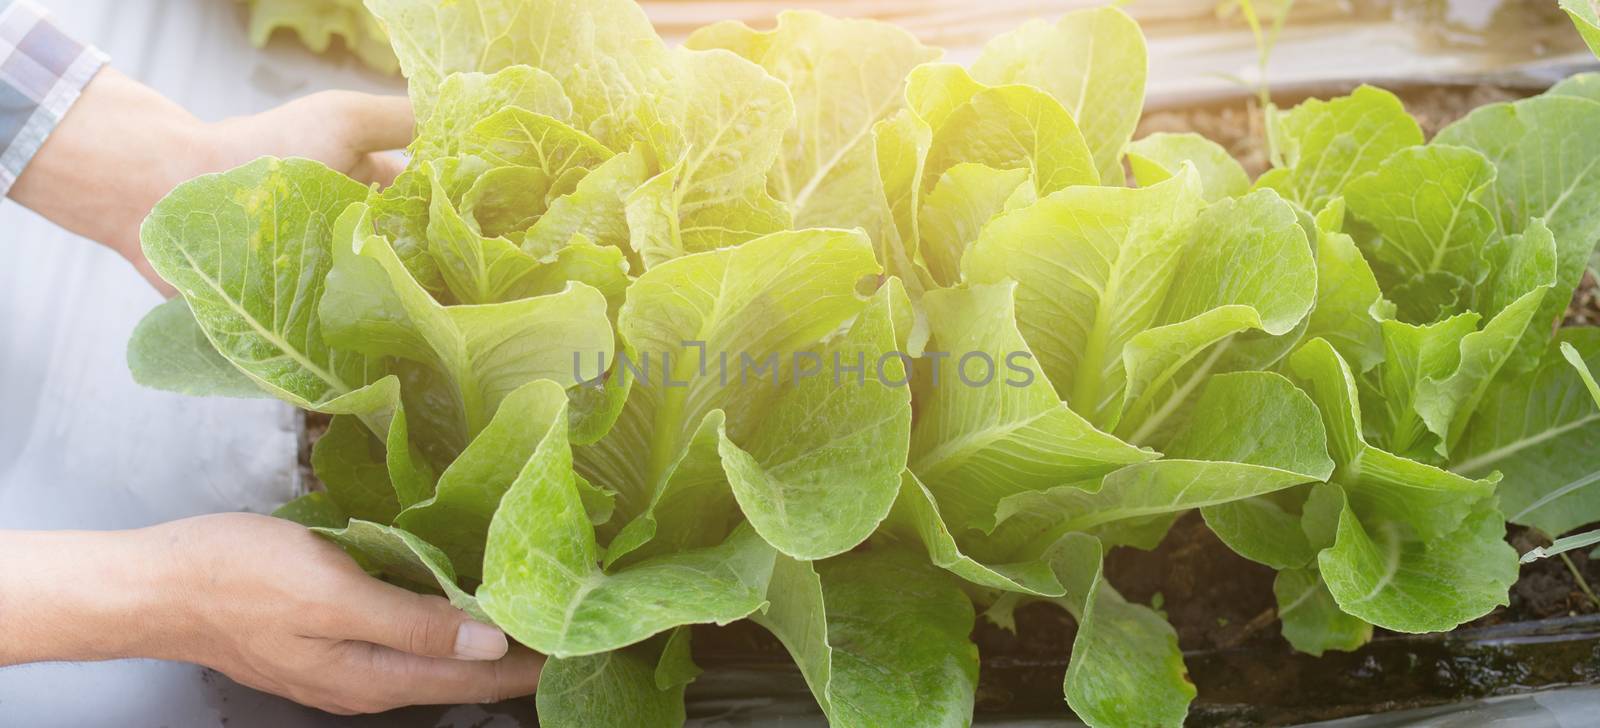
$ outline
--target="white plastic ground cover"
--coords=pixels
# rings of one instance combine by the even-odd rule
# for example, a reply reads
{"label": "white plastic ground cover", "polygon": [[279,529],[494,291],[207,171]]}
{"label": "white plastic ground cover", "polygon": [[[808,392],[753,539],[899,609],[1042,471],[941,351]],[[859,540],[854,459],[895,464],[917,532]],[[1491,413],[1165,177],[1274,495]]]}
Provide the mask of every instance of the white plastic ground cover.
{"label": "white plastic ground cover", "polygon": [[1512,696],[1495,697],[1467,703],[1368,716],[1354,717],[1312,724],[1304,728],[1478,728],[1493,727],[1516,728],[1592,728],[1600,719],[1600,687],[1574,687]]}

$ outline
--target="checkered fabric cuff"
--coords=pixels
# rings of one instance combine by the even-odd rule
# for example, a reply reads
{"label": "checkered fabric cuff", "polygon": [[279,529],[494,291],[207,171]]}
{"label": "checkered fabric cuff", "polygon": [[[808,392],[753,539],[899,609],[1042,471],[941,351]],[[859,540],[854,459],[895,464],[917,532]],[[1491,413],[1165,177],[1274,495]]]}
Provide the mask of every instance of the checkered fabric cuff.
{"label": "checkered fabric cuff", "polygon": [[0,0],[0,198],[5,195],[89,82],[108,60],[104,54],[69,37],[51,22],[44,10],[30,0]]}

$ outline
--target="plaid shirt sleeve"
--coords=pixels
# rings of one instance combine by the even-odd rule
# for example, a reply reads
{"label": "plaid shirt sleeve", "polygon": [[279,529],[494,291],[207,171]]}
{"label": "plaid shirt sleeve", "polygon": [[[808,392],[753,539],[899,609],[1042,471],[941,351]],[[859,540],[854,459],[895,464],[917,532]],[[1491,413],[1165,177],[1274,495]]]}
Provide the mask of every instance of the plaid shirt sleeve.
{"label": "plaid shirt sleeve", "polygon": [[30,0],[0,0],[0,198],[4,197],[88,83],[108,60],[104,54],[69,37],[52,23],[44,10]]}

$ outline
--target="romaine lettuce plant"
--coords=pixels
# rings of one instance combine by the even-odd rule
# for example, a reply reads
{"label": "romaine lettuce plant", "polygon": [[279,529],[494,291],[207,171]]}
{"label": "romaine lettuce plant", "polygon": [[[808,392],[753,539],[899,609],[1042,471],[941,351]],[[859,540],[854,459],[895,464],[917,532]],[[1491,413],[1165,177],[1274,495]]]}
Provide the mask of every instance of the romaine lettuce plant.
{"label": "romaine lettuce plant", "polygon": [[977,613],[1006,627],[1020,603],[1053,603],[1078,622],[1063,694],[1091,725],[1180,725],[1193,695],[1174,631],[1156,610],[1121,598],[1103,572],[1108,547],[1153,548],[1178,516],[1194,509],[1231,549],[1274,569],[1285,638],[1306,652],[1356,648],[1378,627],[1410,633],[1449,629],[1505,603],[1518,558],[1503,537],[1506,518],[1556,535],[1600,514],[1580,475],[1596,470],[1600,418],[1572,361],[1600,364],[1600,336],[1553,329],[1600,231],[1600,106],[1579,80],[1537,98],[1483,108],[1428,142],[1394,96],[1373,88],[1273,115],[1274,169],[1254,182],[1217,144],[1191,134],[1131,138],[1142,107],[1146,60],[1140,29],[1118,9],[1083,10],[998,37],[965,69],[891,25],[788,12],[771,31],[718,23],[669,48],[628,0],[367,0],[392,39],[420,121],[407,170],[389,189],[367,189],[311,161],[267,159],[181,185],[149,217],[142,237],[151,264],[183,294],[149,315],[129,346],[136,379],[194,395],[269,395],[334,417],[311,457],[324,487],[279,511],[342,545],[373,574],[440,594],[550,657],[537,702],[549,725],[676,725],[695,674],[687,626],[754,620],[787,647],[829,721],[841,727],[970,723],[980,658],[970,636]]}
{"label": "romaine lettuce plant", "polygon": [[361,0],[245,0],[249,7],[249,39],[258,48],[265,46],[273,34],[281,30],[290,31],[311,50],[320,53],[327,51],[335,38],[339,38],[346,48],[372,69],[391,74],[398,70],[398,63],[380,23],[364,7]]}

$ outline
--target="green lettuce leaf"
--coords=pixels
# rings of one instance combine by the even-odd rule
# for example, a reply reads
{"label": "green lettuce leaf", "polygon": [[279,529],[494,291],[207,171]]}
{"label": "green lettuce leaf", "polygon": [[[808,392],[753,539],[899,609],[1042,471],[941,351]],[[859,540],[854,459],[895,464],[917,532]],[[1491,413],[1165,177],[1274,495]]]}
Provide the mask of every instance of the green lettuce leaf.
{"label": "green lettuce leaf", "polygon": [[[434,8],[387,0],[372,0],[372,10],[390,27],[419,119],[431,119],[454,73],[491,73],[519,65],[540,69],[557,81],[571,105],[571,125],[563,132],[558,119],[531,109],[504,108],[504,118],[486,128],[488,149],[500,160],[517,161],[520,150],[533,151],[546,134],[587,137],[597,150],[623,152],[640,143],[654,159],[649,175],[671,174],[649,190],[666,223],[630,230],[632,248],[678,251],[667,257],[734,244],[788,227],[789,211],[766,195],[766,173],[776,160],[783,137],[794,121],[794,103],[785,85],[749,61],[725,50],[699,51],[666,47],[636,4],[620,0],[596,3],[565,0],[467,0]],[[610,183],[588,191],[582,208],[608,207],[612,194],[624,194],[613,175]],[[568,210],[560,227],[610,244],[600,230],[576,230],[572,219],[579,210]],[[548,176],[572,193],[580,173]],[[637,182],[623,187],[627,194],[639,194]],[[593,165],[577,164],[572,170],[586,170]]]}
{"label": "green lettuce leaf", "polygon": [[770,608],[751,617],[778,637],[795,660],[831,725],[845,727],[895,725],[911,722],[920,725],[965,725],[971,722],[978,672],[978,651],[968,638],[974,622],[973,606],[949,576],[906,552],[871,550],[811,564],[779,556],[769,591]]}
{"label": "green lettuce leaf", "polygon": [[631,645],[675,626],[697,623],[727,623],[749,615],[766,604],[764,597],[776,553],[748,529],[737,530],[725,543],[709,548],[666,555],[609,573],[599,567],[601,553],[572,468],[572,455],[567,436],[565,392],[547,383],[539,388],[548,417],[544,434],[497,509],[490,524],[484,558],[483,584],[476,594],[485,613],[519,642],[553,657],[592,655]]}
{"label": "green lettuce leaf", "polygon": [[1600,101],[1600,73],[1594,72],[1586,72],[1572,75],[1560,81],[1545,91],[1545,95],[1557,96],[1562,95]]}
{"label": "green lettuce leaf", "polygon": [[[1080,128],[1093,157],[1099,180],[1106,185],[1123,183],[1122,154],[1138,122],[1143,106],[1147,67],[1147,53],[1144,37],[1137,23],[1118,7],[1103,7],[1066,13],[1055,25],[1037,19],[988,42],[971,68],[974,79],[989,85],[1023,84],[1039,88],[1057,99]],[[1054,191],[1046,185],[1039,186],[1042,191]]]}
{"label": "green lettuce leaf", "polygon": [[615,248],[629,254],[630,270],[641,268],[627,217],[627,201],[630,195],[651,176],[648,149],[637,144],[628,150],[616,154],[591,170],[570,193],[553,200],[546,211],[527,231],[520,245],[525,252],[543,259],[564,249],[575,236],[582,235],[597,245]]}
{"label": "green lettuce leaf", "polygon": [[[1247,499],[1307,483],[1325,481],[1333,472],[1321,419],[1312,401],[1281,375],[1264,372],[1241,372],[1214,377],[1201,393],[1188,426],[1171,442],[1166,458],[1127,466],[1107,475],[1098,483],[1022,493],[1001,500],[996,517],[1000,524],[991,535],[973,544],[991,558],[1026,558],[1071,532],[1093,532],[1118,523],[1169,516],[1185,511]],[[1225,542],[1231,536],[1221,530]]]}
{"label": "green lettuce leaf", "polygon": [[937,285],[952,286],[960,282],[961,260],[968,246],[979,238],[982,228],[995,217],[1013,207],[1018,196],[1022,196],[1024,206],[1032,202],[1035,194],[1026,169],[997,169],[978,163],[960,163],[945,171],[927,196],[918,214],[917,233],[920,237],[915,253]]}
{"label": "green lettuce leaf", "polygon": [[[895,500],[907,462],[907,445],[912,419],[910,389],[891,383],[905,381],[904,363],[896,355],[896,308],[909,314],[910,302],[897,280],[891,279],[844,334],[808,358],[795,358],[792,371],[798,381],[783,388],[760,408],[759,428],[751,422],[731,433],[722,431],[717,447],[738,505],[759,535],[792,558],[815,560],[843,553],[865,540],[888,513]],[[866,377],[867,361],[880,368],[882,376]],[[861,375],[853,378],[840,371],[853,363]]]}
{"label": "green lettuce leaf", "polygon": [[1156,453],[1136,448],[1100,431],[1067,407],[1042,375],[1014,320],[1013,283],[969,288],[930,291],[923,299],[932,333],[925,358],[940,351],[954,356],[932,362],[939,369],[937,381],[931,376],[911,438],[910,468],[938,498],[940,507],[957,532],[970,528],[992,529],[997,505],[1008,496],[1096,478],[1126,464],[1152,459]]}
{"label": "green lettuce leaf", "polygon": [[1592,0],[1560,0],[1560,6],[1569,16],[1589,47],[1596,55],[1600,57],[1600,11]]}
{"label": "green lettuce leaf", "polygon": [[[1360,430],[1361,414],[1352,373],[1330,344],[1319,339],[1309,342],[1291,358],[1291,367],[1317,401],[1329,433],[1330,451],[1338,466],[1327,490],[1338,514],[1332,546],[1319,552],[1317,566],[1328,589],[1343,612],[1397,632],[1445,631],[1484,614],[1507,601],[1507,591],[1517,575],[1515,551],[1504,541],[1504,526],[1495,501],[1495,479],[1475,481],[1368,446]],[[1308,531],[1316,542],[1326,541],[1326,525]],[[1319,513],[1307,510],[1308,522]]]}
{"label": "green lettuce leaf", "polygon": [[1070,612],[1079,624],[1064,682],[1066,700],[1076,714],[1091,725],[1118,726],[1122,725],[1181,726],[1197,690],[1188,678],[1175,632],[1162,616],[1148,607],[1127,602],[1103,580],[1102,544],[1093,537],[1075,533],[1062,541],[1056,556],[1057,570],[1066,576],[1067,595],[1054,601]]}
{"label": "green lettuce leaf", "polygon": [[409,150],[414,159],[426,162],[459,155],[474,126],[503,110],[513,108],[562,121],[572,119],[572,105],[559,81],[543,70],[526,66],[510,66],[491,73],[465,72],[450,74],[439,87],[439,104],[433,112],[418,119],[416,137]]}
{"label": "green lettuce leaf", "polygon": [[486,537],[493,517],[503,497],[530,458],[558,414],[565,414],[566,398],[553,394],[561,389],[553,381],[541,380],[522,386],[510,394],[492,420],[440,476],[436,488],[427,499],[410,505],[391,519],[395,524],[440,547],[466,576],[480,578]]}
{"label": "green lettuce leaf", "polygon": [[1306,488],[1293,488],[1261,496],[1215,504],[1202,508],[1201,513],[1208,527],[1233,551],[1246,558],[1281,571],[1286,571],[1306,566],[1315,558],[1319,547],[1312,544],[1302,525],[1302,510],[1307,495]]}
{"label": "green lettuce leaf", "polygon": [[140,229],[144,252],[153,269],[181,293],[213,348],[269,393],[303,408],[315,409],[363,386],[375,377],[368,357],[329,347],[317,314],[334,256],[333,226],[347,207],[366,198],[366,188],[321,164],[305,160],[264,158],[225,173],[203,176],[182,184],[159,203]]}
{"label": "green lettuce leaf", "polygon": [[1031,86],[1011,85],[980,89],[952,111],[941,125],[935,127],[924,170],[923,189],[928,189],[950,168],[962,163],[977,163],[1000,169],[1027,169],[1041,195],[1075,185],[1094,185],[1100,182],[1094,160],[1070,114],[1055,99]]}
{"label": "green lettuce leaf", "polygon": [[1127,156],[1136,181],[1143,187],[1155,185],[1178,174],[1184,162],[1193,164],[1200,176],[1205,201],[1209,203],[1230,197],[1241,197],[1249,191],[1251,183],[1243,167],[1218,144],[1196,133],[1154,133],[1133,142],[1127,146]]}
{"label": "green lettuce leaf", "polygon": [[482,622],[491,623],[490,619],[479,606],[477,600],[458,585],[456,573],[448,557],[442,551],[416,536],[401,529],[368,521],[352,519],[347,526],[340,528],[312,528],[316,532],[350,552],[358,562],[390,579],[409,587],[442,592],[454,606]]}
{"label": "green lettuce leaf", "polygon": [[[1368,251],[1393,280],[1391,285],[1437,273],[1448,273],[1475,285],[1486,277],[1484,254],[1495,228],[1495,218],[1480,201],[1495,178],[1495,169],[1484,156],[1471,149],[1435,144],[1402,149],[1384,160],[1379,168],[1351,181],[1344,190],[1350,212],[1375,227],[1380,234]],[[1434,319],[1425,317],[1417,323],[1429,323]]]}
{"label": "green lettuce leaf", "polygon": [[1315,568],[1291,568],[1280,571],[1274,582],[1274,593],[1278,605],[1277,612],[1282,624],[1282,635],[1296,650],[1318,656],[1329,650],[1350,651],[1363,645],[1371,639],[1373,625],[1342,611]]}
{"label": "green lettuce leaf", "polygon": [[772,31],[759,32],[732,20],[697,29],[685,44],[694,49],[725,48],[757,64],[788,86],[795,103],[795,125],[784,134],[782,151],[768,178],[771,195],[790,206],[796,227],[863,228],[875,237],[891,224],[879,174],[872,132],[876,125],[905,106],[905,78],[915,66],[938,59],[940,52],[925,46],[896,26],[873,21],[836,19],[811,11],[784,11]]}
{"label": "green lettuce leaf", "polygon": [[1384,360],[1383,336],[1380,320],[1392,317],[1392,304],[1386,301],[1373,271],[1352,237],[1344,232],[1345,204],[1342,198],[1333,198],[1315,217],[1316,236],[1317,298],[1305,335],[1306,339],[1321,338],[1329,342],[1343,358],[1361,372],[1369,371]]}
{"label": "green lettuce leaf", "polygon": [[486,426],[501,401],[521,385],[543,378],[570,385],[595,378],[600,372],[588,357],[597,352],[608,359],[616,342],[606,314],[608,305],[600,291],[580,283],[571,283],[561,293],[490,305],[442,306],[419,285],[385,238],[372,232],[367,207],[358,203],[347,210],[344,222],[352,232],[348,242],[334,247],[335,264],[329,276],[331,294],[320,301],[321,318],[330,335],[344,347],[373,356],[404,358],[438,370],[452,383],[459,428],[471,439]]}
{"label": "green lettuce leaf", "polygon": [[[868,305],[856,288],[858,281],[879,271],[869,241],[859,233],[823,229],[774,234],[733,248],[679,258],[650,269],[633,284],[617,325],[639,359],[631,363],[650,377],[634,384],[615,428],[599,442],[577,449],[578,470],[593,483],[616,492],[618,513],[633,532],[612,542],[608,563],[655,539],[660,551],[713,544],[728,533],[719,526],[731,500],[717,446],[721,439],[764,460],[765,475],[749,469],[749,460],[740,460],[741,502],[773,497],[816,475],[809,469],[828,465],[827,458],[802,458],[782,470],[782,482],[772,482],[770,469],[786,457],[782,448],[804,441],[825,451],[828,440],[822,428],[840,425],[816,412],[806,413],[804,402],[816,402],[817,391],[784,393],[802,399],[787,407],[810,435],[799,439],[799,428],[762,442],[752,438],[769,413],[764,408],[770,395],[793,382],[796,352],[810,351]],[[903,405],[884,395],[868,411],[877,411],[862,421],[862,437],[876,437],[870,423],[890,422]],[[898,467],[882,487],[880,519],[892,502]],[[761,530],[778,539],[776,522]],[[842,397],[841,406],[859,406]],[[862,392],[842,387],[836,393]]]}
{"label": "green lettuce leaf", "polygon": [[1516,552],[1505,542],[1503,520],[1491,501],[1472,512],[1457,531],[1431,543],[1405,537],[1400,524],[1390,521],[1376,523],[1371,531],[1348,505],[1341,516],[1335,545],[1319,554],[1319,567],[1323,579],[1343,612],[1392,630],[1404,632],[1446,631],[1508,603],[1507,592],[1517,577]]}
{"label": "green lettuce leaf", "polygon": [[1553,234],[1556,252],[1555,287],[1543,298],[1512,366],[1515,371],[1531,370],[1547,342],[1549,330],[1565,310],[1600,237],[1600,208],[1582,202],[1600,194],[1600,165],[1569,162],[1595,159],[1600,150],[1600,104],[1585,98],[1555,94],[1482,107],[1442,130],[1434,142],[1471,147],[1486,156],[1499,172],[1485,200],[1503,236],[1521,233],[1530,238],[1536,219]]}
{"label": "green lettuce leaf", "polygon": [[401,509],[398,495],[390,476],[385,443],[375,438],[360,421],[358,417],[342,415],[332,418],[328,428],[312,447],[311,461],[314,472],[326,489],[327,496],[350,518],[383,523],[390,523]]}
{"label": "green lettuce leaf", "polygon": [[908,470],[904,475],[897,500],[883,527],[883,535],[907,544],[920,543],[934,564],[978,586],[1036,596],[1061,596],[1066,593],[1049,562],[1035,558],[1006,564],[984,564],[964,554],[940,513],[938,503],[931,492]]}
{"label": "green lettuce leaf", "polygon": [[669,634],[635,646],[601,654],[549,659],[541,672],[539,690],[535,696],[540,724],[554,728],[619,725],[624,724],[641,728],[677,728],[685,720],[684,687],[699,673],[689,655],[689,630],[680,628]]}
{"label": "green lettuce leaf", "polygon": [[641,111],[638,97],[652,88],[651,74],[664,64],[668,53],[640,8],[627,0],[582,1],[576,0],[472,0],[435,6],[396,0],[368,0],[367,5],[388,30],[420,119],[428,118],[447,78],[455,72],[491,72],[519,64],[546,70],[558,81],[572,102],[574,114],[590,131],[625,128],[631,114]]}
{"label": "green lettuce leaf", "polygon": [[1350,95],[1327,101],[1312,99],[1285,113],[1275,114],[1269,131],[1276,167],[1260,177],[1255,185],[1277,190],[1287,199],[1308,210],[1320,210],[1328,201],[1343,194],[1346,185],[1362,175],[1377,168],[1381,162],[1400,149],[1422,144],[1422,130],[1392,93],[1369,86],[1361,86]]}
{"label": "green lettuce leaf", "polygon": [[1453,470],[1473,477],[1499,471],[1505,476],[1499,491],[1502,510],[1509,521],[1535,527],[1549,535],[1559,535],[1593,521],[1600,512],[1600,475],[1590,455],[1600,433],[1600,408],[1591,397],[1583,377],[1562,355],[1561,345],[1571,346],[1591,370],[1600,367],[1600,330],[1589,328],[1564,329],[1542,358],[1538,367],[1528,374],[1499,381],[1488,391],[1451,464]]}
{"label": "green lettuce leaf", "polygon": [[264,47],[278,30],[290,30],[309,48],[318,53],[326,52],[336,37],[365,64],[383,73],[394,73],[399,67],[381,23],[366,11],[360,0],[249,0],[249,39],[256,48]]}
{"label": "green lettuce leaf", "polygon": [[1117,424],[1122,386],[1126,379],[1122,349],[1136,334],[1155,325],[1161,314],[1162,296],[1131,295],[1135,291],[1165,291],[1171,281],[1201,205],[1198,181],[1191,174],[1148,188],[1075,187],[1041,198],[1038,203],[1002,216],[986,227],[963,261],[964,274],[973,283],[994,283],[1008,278],[1017,281],[1017,323],[1049,380],[1073,408],[1101,426]]}
{"label": "green lettuce leaf", "polygon": [[146,387],[193,396],[214,396],[244,398],[259,398],[269,396],[257,383],[217,352],[205,335],[186,302],[181,298],[174,298],[152,309],[139,323],[131,335],[126,357],[134,381]]}
{"label": "green lettuce leaf", "polygon": [[[1072,406],[1092,422],[1135,442],[1147,442],[1206,378],[1234,335],[1256,329],[1276,336],[1293,331],[1311,310],[1316,270],[1305,235],[1292,208],[1271,192],[1259,192],[1238,200],[1226,199],[1202,209],[1197,174],[1190,172],[1143,189],[1079,187],[1056,193],[990,222],[963,261],[965,276],[974,283],[1017,280],[1017,322],[1049,379]],[[1238,265],[1241,260],[1266,260],[1272,265]]]}

